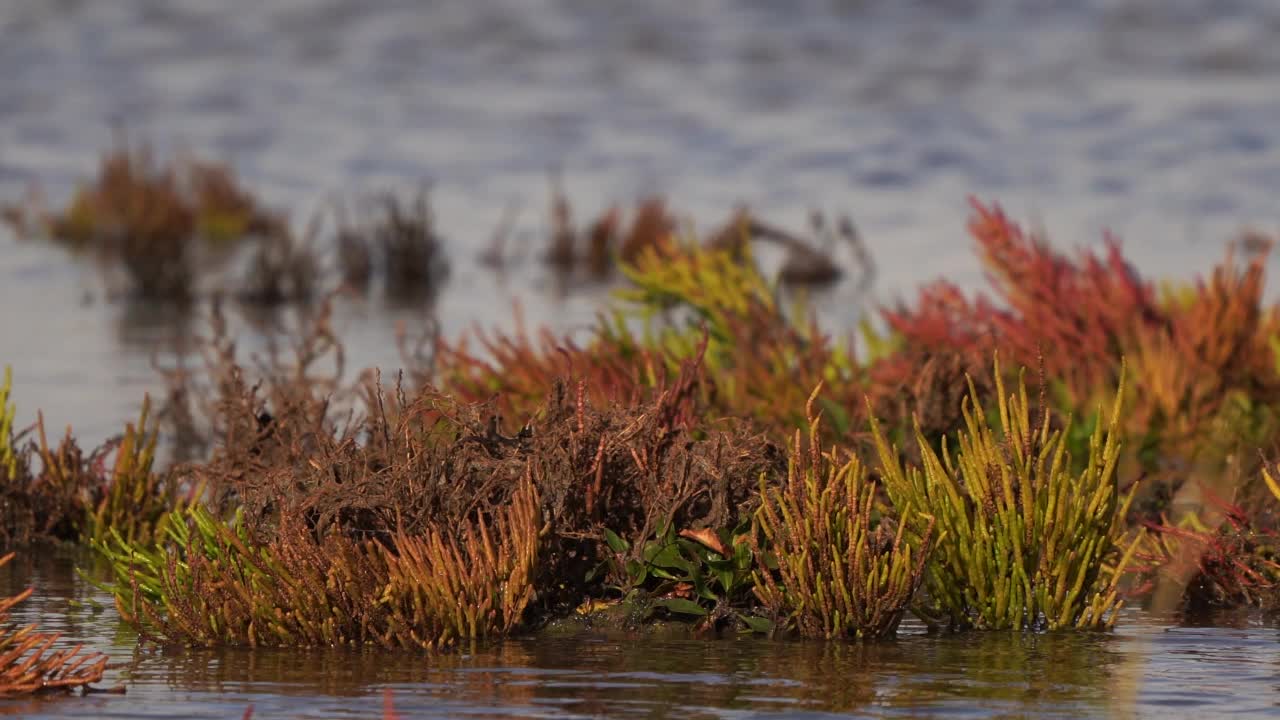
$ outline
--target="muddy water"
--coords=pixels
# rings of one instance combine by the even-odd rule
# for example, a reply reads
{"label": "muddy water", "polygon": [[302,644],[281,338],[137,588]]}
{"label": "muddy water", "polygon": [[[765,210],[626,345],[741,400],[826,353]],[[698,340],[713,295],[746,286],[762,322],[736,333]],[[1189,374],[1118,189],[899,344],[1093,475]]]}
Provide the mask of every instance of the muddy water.
{"label": "muddy water", "polygon": [[[581,218],[657,190],[701,227],[720,222],[735,203],[748,202],[778,224],[803,230],[810,208],[853,214],[872,248],[879,270],[872,300],[890,300],[939,275],[973,287],[982,277],[963,233],[967,194],[999,200],[1020,217],[1043,223],[1062,246],[1095,241],[1104,227],[1120,233],[1136,262],[1151,274],[1190,277],[1221,256],[1223,239],[1243,225],[1277,226],[1274,196],[1280,184],[1280,5],[1270,0],[1171,2],[1164,0],[864,1],[596,3],[582,0],[354,3],[313,0],[271,2],[13,0],[0,4],[0,200],[17,200],[36,182],[52,203],[64,201],[120,126],[166,150],[189,150],[229,162],[270,202],[302,220],[335,196],[433,182],[435,206],[455,269],[434,310],[450,335],[474,325],[511,328],[517,297],[530,324],[573,330],[589,322],[604,296],[600,287],[565,291],[534,258],[546,220],[547,170],[559,167]],[[99,273],[50,248],[20,243],[0,229],[0,363],[15,366],[20,423],[42,408],[55,427],[71,422],[89,442],[107,437],[156,386],[152,356],[186,352],[203,322],[160,308],[108,301]],[[400,365],[392,339],[397,322],[419,327],[428,309],[387,309],[376,302],[343,304],[336,325],[348,341],[351,365]],[[505,275],[483,270],[474,259],[509,204],[520,208],[513,263]],[[849,327],[861,299],[846,285],[818,298],[832,326]]]}
{"label": "muddy water", "polygon": [[877,644],[829,643],[752,639],[670,640],[587,633],[514,641],[469,653],[437,657],[379,652],[194,650],[140,651],[111,608],[93,608],[106,598],[72,572],[74,557],[46,555],[0,571],[0,593],[34,584],[38,596],[20,608],[18,620],[36,620],[109,653],[119,664],[105,684],[125,683],[127,694],[30,701],[0,701],[0,714],[53,718],[115,717],[238,718],[251,703],[257,717],[321,718],[380,717],[387,690],[402,717],[820,717],[853,715],[863,717],[1017,717],[1056,718],[1207,717],[1280,715],[1280,621],[1249,615],[1216,618],[1210,628],[1130,610],[1114,634],[1053,636],[990,632],[939,638],[909,624],[896,641]]}

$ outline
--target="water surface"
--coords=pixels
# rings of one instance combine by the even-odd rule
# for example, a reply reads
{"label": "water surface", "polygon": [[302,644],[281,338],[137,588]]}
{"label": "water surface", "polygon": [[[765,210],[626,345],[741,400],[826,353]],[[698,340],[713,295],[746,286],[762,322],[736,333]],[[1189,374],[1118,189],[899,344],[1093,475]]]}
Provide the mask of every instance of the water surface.
{"label": "water surface", "polygon": [[251,703],[258,718],[380,718],[387,689],[402,717],[716,717],[1017,717],[1054,718],[1207,717],[1280,715],[1280,621],[1246,613],[1213,618],[1212,626],[1199,626],[1130,609],[1111,634],[973,633],[955,636],[931,635],[909,622],[896,641],[877,643],[774,641],[752,638],[690,639],[583,632],[508,641],[498,646],[440,656],[376,651],[140,650],[111,607],[93,609],[107,597],[72,572],[75,556],[47,553],[14,559],[12,570],[0,570],[0,593],[10,593],[32,583],[38,594],[17,611],[17,621],[35,620],[110,654],[121,666],[110,672],[104,686],[125,683],[127,694],[0,702],[0,713],[43,718],[126,717],[175,718],[238,718]]}
{"label": "water surface", "polygon": [[[1192,277],[1221,256],[1223,241],[1243,225],[1280,226],[1274,200],[1280,184],[1280,4],[1267,0],[1204,2],[1157,0],[836,0],[601,3],[590,0],[353,3],[333,1],[13,0],[0,7],[0,200],[17,200],[36,182],[51,202],[63,202],[121,126],[165,151],[187,150],[228,162],[268,201],[302,220],[334,198],[387,188],[408,191],[429,180],[455,271],[433,310],[450,336],[472,326],[513,328],[512,302],[519,298],[529,324],[572,330],[588,323],[604,297],[599,287],[565,293],[535,259],[546,223],[547,173],[559,167],[580,219],[656,191],[702,228],[720,223],[740,201],[778,224],[802,231],[809,209],[851,213],[869,242],[879,269],[873,300],[888,301],[939,275],[973,288],[982,278],[963,231],[968,194],[1002,202],[1019,217],[1042,223],[1061,246],[1098,241],[1105,227],[1123,236],[1136,263],[1152,276]],[[186,352],[201,321],[177,321],[162,309],[107,302],[98,273],[51,248],[19,244],[0,229],[0,362],[15,367],[20,424],[42,408],[55,428],[70,422],[89,443],[111,435],[158,383],[149,366],[154,353]],[[400,366],[393,339],[397,322],[421,327],[426,309],[387,309],[376,302],[344,304],[337,322],[356,365]],[[480,268],[474,260],[509,203],[521,207],[515,261],[505,276]],[[851,327],[861,300],[845,285],[819,299],[833,328]]]}

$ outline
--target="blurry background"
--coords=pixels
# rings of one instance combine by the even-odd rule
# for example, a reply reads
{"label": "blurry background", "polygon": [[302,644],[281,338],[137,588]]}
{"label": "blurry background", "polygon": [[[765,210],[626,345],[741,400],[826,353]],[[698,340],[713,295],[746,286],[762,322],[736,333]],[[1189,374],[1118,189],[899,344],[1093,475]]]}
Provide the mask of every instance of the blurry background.
{"label": "blurry background", "polygon": [[[549,171],[559,170],[579,221],[655,192],[704,231],[720,224],[740,202],[776,224],[803,230],[811,208],[851,214],[879,266],[873,301],[888,302],[941,275],[974,289],[982,277],[964,230],[968,194],[1000,203],[1017,218],[1044,227],[1060,247],[1096,242],[1110,228],[1146,276],[1190,277],[1223,255],[1225,242],[1245,226],[1274,230],[1280,221],[1280,4],[1270,0],[1183,2],[1177,0],[768,2],[660,0],[608,3],[587,0],[426,3],[225,0],[86,2],[10,0],[0,4],[0,202],[20,202],[36,184],[54,206],[66,201],[79,181],[91,178],[117,127],[164,153],[188,151],[233,166],[247,187],[300,224],[335,200],[378,190],[413,190],[431,181],[431,199],[453,269],[433,308],[391,309],[373,301],[340,303],[336,323],[348,345],[350,367],[399,365],[393,328],[421,326],[432,311],[451,337],[473,325],[511,329],[513,300],[520,299],[528,325],[570,330],[588,323],[608,294],[604,287],[561,293],[537,258],[546,246]],[[92,446],[134,415],[143,391],[159,389],[151,358],[184,351],[204,321],[143,302],[108,302],[98,272],[59,249],[0,230],[0,365],[13,365],[19,426],[43,409],[53,431],[70,422],[84,446]],[[508,206],[520,208],[511,252],[522,259],[499,275],[475,261]],[[817,300],[833,330],[850,327],[860,310],[847,288],[838,286]]]}

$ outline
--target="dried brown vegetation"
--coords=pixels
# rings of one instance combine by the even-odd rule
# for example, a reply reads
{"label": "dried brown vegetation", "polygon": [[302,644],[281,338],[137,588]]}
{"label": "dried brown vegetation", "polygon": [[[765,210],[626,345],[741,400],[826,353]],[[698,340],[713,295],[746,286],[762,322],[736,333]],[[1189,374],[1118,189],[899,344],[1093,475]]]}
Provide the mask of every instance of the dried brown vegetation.
{"label": "dried brown vegetation", "polygon": [[389,402],[372,389],[372,414],[359,428],[338,435],[315,432],[312,417],[295,427],[292,413],[274,416],[268,438],[257,433],[239,437],[217,449],[206,471],[243,505],[250,528],[270,527],[280,517],[304,518],[321,532],[334,528],[365,537],[390,538],[399,533],[418,533],[436,524],[457,524],[477,512],[490,519],[495,508],[504,506],[527,473],[542,497],[543,515],[552,527],[541,581],[563,593],[577,592],[568,578],[583,575],[595,559],[591,545],[605,526],[628,537],[643,538],[668,521],[684,526],[729,524],[750,501],[757,473],[780,461],[779,450],[736,421],[708,425],[697,412],[697,396],[705,375],[700,363],[690,360],[677,376],[659,384],[652,397],[629,405],[599,406],[587,399],[582,383],[557,382],[537,410],[512,435],[505,432],[492,405],[462,403],[429,388],[412,400],[400,395]]}
{"label": "dried brown vegetation", "polygon": [[[0,599],[0,697],[54,691],[64,691],[87,687],[102,680],[108,660],[107,656],[94,652],[85,652],[82,645],[56,650],[60,634],[41,632],[37,624],[17,627],[10,620],[12,608],[31,597],[33,589],[29,588],[15,596]],[[10,553],[0,558],[0,568],[9,563],[15,555]]]}
{"label": "dried brown vegetation", "polygon": [[490,406],[461,403],[428,387],[413,398],[369,387],[368,417],[342,431],[327,420],[323,401],[315,397],[263,420],[255,390],[235,380],[241,400],[221,403],[225,431],[209,462],[191,468],[221,503],[240,508],[229,525],[199,505],[168,521],[168,540],[150,544],[127,541],[118,534],[101,546],[116,566],[116,601],[127,618],[158,639],[199,644],[374,644],[438,648],[460,641],[499,637],[523,626],[527,606],[537,605],[540,616],[574,607],[583,595],[602,592],[585,578],[601,560],[605,527],[639,542],[662,526],[721,527],[751,512],[757,476],[778,474],[783,454],[763,438],[736,422],[707,423],[694,411],[704,368],[693,359],[672,379],[659,382],[652,398],[629,406],[596,407],[578,385],[558,384],[518,433],[505,434]]}

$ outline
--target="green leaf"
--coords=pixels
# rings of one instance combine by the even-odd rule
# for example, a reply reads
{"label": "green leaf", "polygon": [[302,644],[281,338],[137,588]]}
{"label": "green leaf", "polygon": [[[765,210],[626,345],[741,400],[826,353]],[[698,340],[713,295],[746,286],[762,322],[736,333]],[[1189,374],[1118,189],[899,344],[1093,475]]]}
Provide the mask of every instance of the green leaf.
{"label": "green leaf", "polygon": [[627,552],[630,548],[630,544],[612,531],[606,528],[604,532],[606,542],[612,551],[619,554]]}
{"label": "green leaf", "polygon": [[651,567],[650,572],[651,575],[658,578],[675,581],[680,581],[684,578],[675,575],[669,571],[660,567]]}
{"label": "green leaf", "polygon": [[773,632],[775,626],[771,620],[761,617],[752,615],[738,614],[738,618],[754,633],[768,634]]}
{"label": "green leaf", "polygon": [[726,594],[731,594],[735,588],[735,573],[730,570],[719,572],[718,577],[723,588]]}
{"label": "green leaf", "polygon": [[679,545],[672,544],[664,547],[649,560],[655,566],[671,569],[673,568],[684,571],[689,571],[690,565],[689,561],[681,554]]}
{"label": "green leaf", "polygon": [[708,559],[705,563],[711,570],[718,573],[728,571],[732,571],[736,569],[736,565],[733,561],[720,559]]}
{"label": "green leaf", "polygon": [[682,598],[664,598],[656,601],[655,604],[666,608],[670,611],[675,613],[702,617],[707,615],[708,611],[700,605],[694,601]]}
{"label": "green leaf", "polygon": [[718,557],[718,555],[705,546],[698,542],[682,538],[679,538],[677,543],[688,557],[704,561],[713,555]]}
{"label": "green leaf", "polygon": [[629,582],[633,585],[641,585],[647,577],[648,573],[646,565],[635,560],[628,560],[625,567]]}
{"label": "green leaf", "polygon": [[601,573],[609,566],[609,561],[606,560],[598,564],[588,571],[585,576],[584,582],[590,582],[601,575]]}

